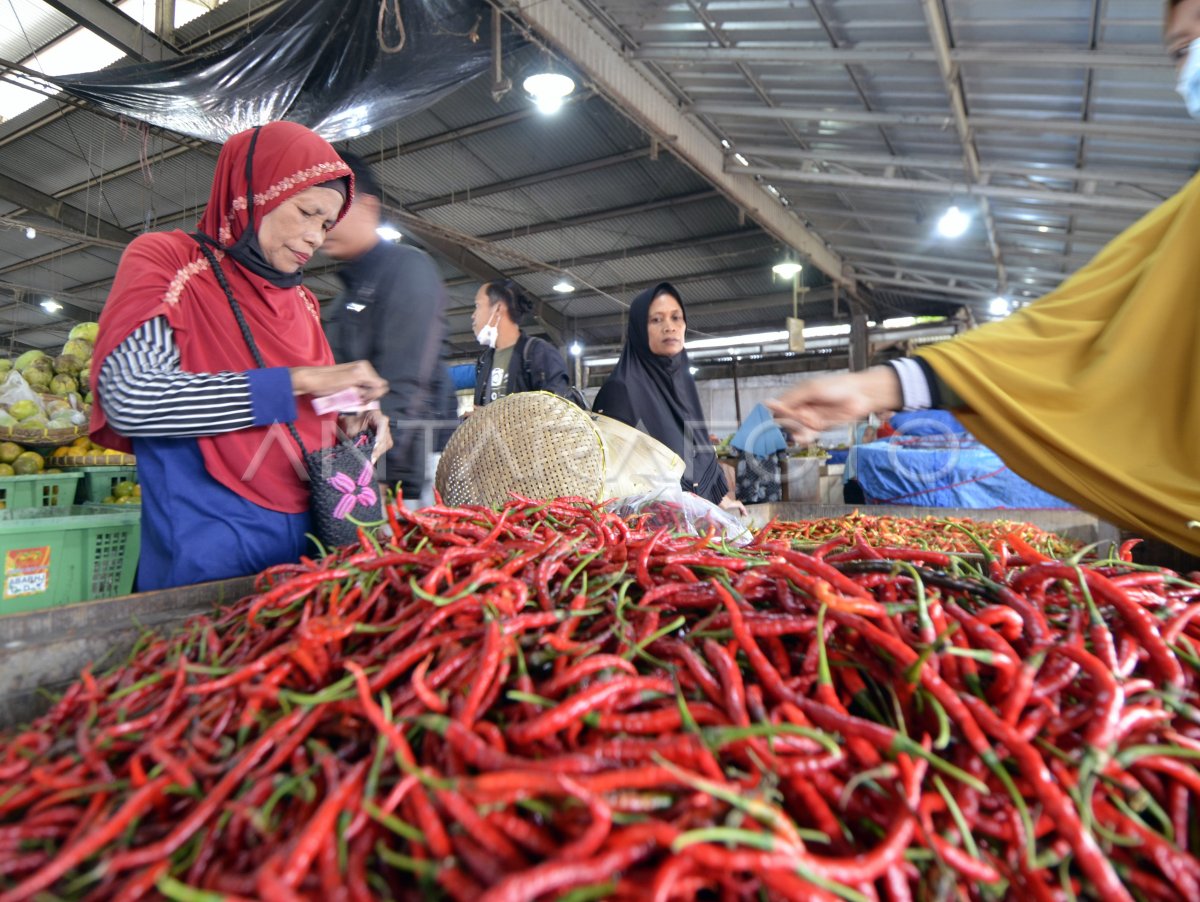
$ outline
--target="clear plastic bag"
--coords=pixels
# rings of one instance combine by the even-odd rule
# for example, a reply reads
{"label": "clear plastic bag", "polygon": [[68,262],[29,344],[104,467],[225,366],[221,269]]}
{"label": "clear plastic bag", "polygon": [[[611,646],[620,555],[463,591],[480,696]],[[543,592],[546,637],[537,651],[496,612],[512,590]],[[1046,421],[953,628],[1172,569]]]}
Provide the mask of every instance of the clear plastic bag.
{"label": "clear plastic bag", "polygon": [[667,528],[676,533],[697,536],[702,536],[714,529],[718,538],[729,544],[743,546],[751,542],[753,537],[748,527],[733,514],[697,495],[685,492],[679,486],[616,499],[605,505],[606,509],[646,529],[655,530]]}
{"label": "clear plastic bag", "polygon": [[7,410],[17,403],[24,401],[32,402],[36,409],[25,415],[45,414],[45,405],[41,395],[34,391],[21,374],[15,370],[10,370],[0,384],[0,406]]}

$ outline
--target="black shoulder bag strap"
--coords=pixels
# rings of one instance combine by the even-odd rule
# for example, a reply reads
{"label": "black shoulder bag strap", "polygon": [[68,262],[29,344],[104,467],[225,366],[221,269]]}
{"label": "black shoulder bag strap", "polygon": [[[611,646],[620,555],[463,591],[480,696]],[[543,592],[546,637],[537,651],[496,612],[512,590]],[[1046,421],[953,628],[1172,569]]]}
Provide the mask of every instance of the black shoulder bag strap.
{"label": "black shoulder bag strap", "polygon": [[[244,339],[258,367],[263,369],[267,368],[250,330],[239,303],[236,299],[229,285],[222,268],[214,253],[205,241],[195,233],[191,236],[196,240],[207,259],[220,286],[224,292],[231,307]],[[293,423],[287,422],[287,428],[306,459],[309,453]]]}

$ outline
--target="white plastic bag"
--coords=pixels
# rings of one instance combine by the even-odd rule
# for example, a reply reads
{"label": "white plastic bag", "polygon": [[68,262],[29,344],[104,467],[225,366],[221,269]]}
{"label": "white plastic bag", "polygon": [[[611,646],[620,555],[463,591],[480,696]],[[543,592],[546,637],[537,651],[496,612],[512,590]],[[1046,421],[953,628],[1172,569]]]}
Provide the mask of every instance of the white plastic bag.
{"label": "white plastic bag", "polygon": [[698,495],[685,492],[677,485],[670,488],[615,499],[606,505],[606,509],[626,519],[635,519],[642,528],[657,530],[665,527],[678,534],[702,536],[714,528],[717,538],[729,544],[744,546],[754,540],[750,530],[737,517]]}
{"label": "white plastic bag", "polygon": [[40,395],[32,389],[21,374],[15,370],[10,370],[0,385],[0,405],[7,411],[12,405],[22,401],[31,401],[37,406],[36,414],[45,415],[45,405]]}

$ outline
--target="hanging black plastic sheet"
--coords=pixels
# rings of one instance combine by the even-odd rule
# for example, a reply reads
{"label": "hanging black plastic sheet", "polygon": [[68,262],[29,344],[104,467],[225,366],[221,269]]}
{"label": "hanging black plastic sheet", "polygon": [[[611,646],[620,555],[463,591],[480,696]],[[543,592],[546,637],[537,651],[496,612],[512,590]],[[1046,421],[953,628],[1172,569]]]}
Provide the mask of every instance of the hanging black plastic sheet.
{"label": "hanging black plastic sheet", "polygon": [[[330,141],[354,138],[425,108],[488,68],[491,62],[490,7],[484,0],[292,0],[220,51],[163,62],[149,63],[54,79],[64,90],[113,112],[188,135],[220,143],[234,133],[271,120],[287,119],[308,125]],[[521,39],[505,28],[504,49],[514,49]]]}

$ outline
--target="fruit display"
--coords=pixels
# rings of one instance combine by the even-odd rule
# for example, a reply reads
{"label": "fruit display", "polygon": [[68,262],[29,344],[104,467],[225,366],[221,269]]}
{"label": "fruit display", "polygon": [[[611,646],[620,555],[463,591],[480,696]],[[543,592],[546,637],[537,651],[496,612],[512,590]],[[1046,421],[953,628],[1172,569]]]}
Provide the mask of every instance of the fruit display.
{"label": "fruit display", "polygon": [[129,480],[122,480],[114,485],[111,494],[103,498],[101,503],[108,504],[141,504],[141,485]]}
{"label": "fruit display", "polygon": [[58,445],[86,432],[91,406],[90,369],[94,338],[98,327],[96,323],[81,323],[74,327],[59,354],[54,357],[39,349],[26,351],[13,360],[0,360],[0,438],[8,438],[21,443],[43,446]]}
{"label": "fruit display", "polygon": [[80,435],[69,443],[61,445],[49,453],[49,458],[59,466],[131,465],[135,462],[134,456],[121,451],[103,446],[89,439],[88,435]]}

